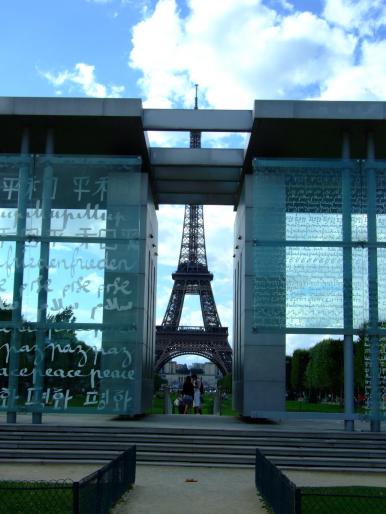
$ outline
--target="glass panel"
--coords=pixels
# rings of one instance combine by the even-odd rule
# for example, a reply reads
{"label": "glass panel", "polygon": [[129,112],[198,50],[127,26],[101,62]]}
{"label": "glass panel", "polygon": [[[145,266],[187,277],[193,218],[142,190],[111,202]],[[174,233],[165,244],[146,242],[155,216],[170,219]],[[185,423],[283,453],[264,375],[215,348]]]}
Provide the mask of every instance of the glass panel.
{"label": "glass panel", "polygon": [[317,241],[328,240],[342,240],[342,218],[341,211],[342,207],[341,174],[340,168],[336,169],[302,168],[298,167],[297,169],[286,169],[286,197],[287,227],[286,239]]}
{"label": "glass panel", "polygon": [[23,285],[22,317],[24,321],[36,322],[37,318],[39,283],[40,261],[40,255],[41,247],[40,243],[33,242],[25,244],[24,264]]}
{"label": "glass panel", "polygon": [[120,313],[125,312],[127,316],[134,309],[138,307],[138,297],[137,274],[139,270],[139,240],[123,244],[109,243],[105,244],[75,243],[51,243],[50,248],[50,258],[48,300],[48,314],[54,316],[66,309],[71,308],[77,322],[88,323],[101,323],[103,319],[103,309],[109,312],[109,319],[113,316],[113,312]]}
{"label": "glass panel", "polygon": [[381,327],[386,328],[386,276],[384,272],[386,268],[386,248],[382,248],[377,250],[378,276],[378,314],[379,322]]}
{"label": "glass panel", "polygon": [[377,240],[380,242],[386,242],[386,162],[385,164],[385,168],[376,170],[377,176],[377,196],[376,200],[377,222]]}
{"label": "glass panel", "polygon": [[326,247],[286,247],[286,269],[287,285],[286,304],[287,328],[343,328],[343,260],[342,249]]}
{"label": "glass panel", "polygon": [[369,316],[368,289],[368,253],[367,249],[359,248],[353,248],[352,253],[352,270],[353,276],[352,280],[353,292],[353,324],[354,328],[362,328],[365,323],[368,323]]}
{"label": "glass panel", "polygon": [[[7,327],[0,330],[0,409],[14,408],[31,411],[64,411],[82,409],[94,412],[128,413],[132,411],[136,384],[134,371],[136,359],[138,317],[142,311],[139,297],[140,244],[140,209],[139,200],[141,191],[140,160],[136,158],[104,158],[57,157],[36,157],[36,167],[27,169],[27,206],[26,240],[23,253],[19,242],[0,241],[0,322],[11,321],[15,272],[22,270],[22,322],[37,322],[39,289],[45,286],[47,290],[47,328],[36,329],[30,326],[12,331]],[[19,169],[32,161],[14,158],[7,161],[0,157],[0,234],[15,234],[17,221],[16,212],[19,188]],[[42,232],[42,205],[51,198],[50,237],[68,237],[67,241],[35,242],[31,236],[40,236]],[[91,331],[62,328],[65,323],[91,323],[100,328]],[[48,264],[48,285],[41,285],[39,276],[44,258]],[[17,248],[22,258],[19,266],[15,265]],[[88,242],[90,237],[101,238],[100,242]],[[36,362],[42,363],[38,370]]]}
{"label": "glass panel", "polygon": [[352,171],[352,241],[360,241],[367,242],[367,186],[366,171],[363,165],[358,165]]}
{"label": "glass panel", "polygon": [[1,155],[0,158],[0,235],[9,234],[16,234],[17,210],[19,187],[19,172],[22,167],[27,167],[27,174],[32,162],[30,156],[24,157],[9,155]]}
{"label": "glass panel", "polygon": [[313,213],[288,213],[286,216],[286,240],[315,241],[340,241],[342,238],[342,218],[341,214]]}
{"label": "glass panel", "polygon": [[[37,159],[34,199],[39,206],[42,196],[42,187],[44,174],[46,167],[53,167],[52,189],[51,236],[83,237],[130,238],[137,238],[139,234],[139,209],[138,200],[140,196],[141,178],[138,169],[138,160],[127,158],[102,158],[68,157],[56,156],[52,158],[41,157]],[[39,217],[39,210],[35,208],[35,214]]]}
{"label": "glass panel", "polygon": [[[10,343],[11,341],[11,330],[4,328],[0,328],[0,410],[4,410],[8,407],[9,397],[9,389],[8,385],[9,375]],[[8,321],[9,319],[8,313],[3,310],[0,310],[0,321]]]}
{"label": "glass panel", "polygon": [[[19,409],[44,412],[79,411],[102,413],[130,413],[136,388],[135,376],[136,332],[131,330],[99,331],[51,330],[47,332],[45,343],[42,392],[41,396],[36,396],[37,392],[34,382],[34,364],[37,350],[35,345],[37,333],[29,330],[19,333],[20,343],[18,354],[16,403]],[[10,398],[15,390],[8,387],[8,365],[10,358],[9,341],[12,334],[0,332],[0,359],[2,374],[0,378],[0,410],[6,410]]]}
{"label": "glass panel", "polygon": [[0,314],[3,311],[7,311],[11,312],[12,309],[13,299],[14,273],[15,269],[15,252],[16,246],[15,242],[7,241],[0,241]]}
{"label": "glass panel", "polygon": [[267,327],[284,328],[286,324],[286,314],[285,310],[286,302],[286,261],[285,248],[279,247],[255,247],[253,252],[254,256],[254,286],[253,321],[255,328]]}

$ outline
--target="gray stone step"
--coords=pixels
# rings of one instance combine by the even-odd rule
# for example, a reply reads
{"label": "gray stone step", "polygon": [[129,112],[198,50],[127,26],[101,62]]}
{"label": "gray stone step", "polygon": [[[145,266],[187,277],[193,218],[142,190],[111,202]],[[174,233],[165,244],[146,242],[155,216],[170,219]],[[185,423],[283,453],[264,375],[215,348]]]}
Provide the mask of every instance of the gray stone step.
{"label": "gray stone step", "polygon": [[280,467],[288,468],[355,469],[386,470],[386,434],[366,433],[323,432],[301,433],[292,431],[264,430],[230,430],[158,427],[97,427],[30,425],[0,425],[0,462],[81,462],[99,463],[108,461],[130,445],[137,444],[137,462],[161,465],[193,465],[241,467],[254,467],[256,447]]}
{"label": "gray stone step", "polygon": [[[316,456],[365,459],[376,458],[386,458],[385,452],[379,449],[357,448],[329,448],[317,446],[311,447],[284,447],[251,445],[219,444],[214,445],[204,442],[193,444],[179,441],[165,443],[164,441],[143,441],[136,443],[138,450],[145,452],[162,451],[165,453],[195,453],[200,452],[210,453],[254,455],[257,446],[264,454],[275,455],[279,455],[286,454],[287,456],[298,455],[306,456],[311,455]],[[80,451],[85,450],[92,451],[96,453],[100,451],[122,451],[131,445],[124,442],[118,442],[72,441],[64,440],[66,441],[23,440],[19,441],[16,440],[12,441],[0,441],[0,450],[7,450],[15,449],[28,450],[45,450],[46,452],[65,451]]]}
{"label": "gray stone step", "polygon": [[[83,441],[90,441],[110,443],[117,441],[130,443],[153,441],[157,443],[161,441],[167,443],[182,442],[188,444],[196,444],[204,441],[219,445],[230,444],[240,444],[254,446],[283,446],[288,447],[292,446],[337,448],[341,447],[386,449],[386,441],[369,440],[359,436],[353,439],[347,441],[323,437],[316,437],[307,440],[297,437],[288,436],[284,439],[282,438],[278,439],[273,434],[269,437],[263,437],[252,435],[248,437],[207,435],[201,436],[197,435],[193,436],[189,435],[173,434],[158,434],[154,433],[150,434],[137,433],[123,434],[109,434],[103,433],[99,434],[91,433],[84,431],[84,433],[76,432],[76,439],[74,434],[70,435],[72,440]],[[41,440],[48,441],[69,441],[69,434],[55,431],[46,432],[9,431],[5,433],[0,433],[0,442],[5,441]]]}

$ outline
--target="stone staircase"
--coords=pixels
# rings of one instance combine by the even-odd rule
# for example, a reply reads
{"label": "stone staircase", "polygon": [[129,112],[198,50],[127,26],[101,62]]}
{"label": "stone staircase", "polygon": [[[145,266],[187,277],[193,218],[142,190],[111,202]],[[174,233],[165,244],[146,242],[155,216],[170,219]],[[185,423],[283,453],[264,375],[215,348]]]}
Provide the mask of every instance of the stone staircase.
{"label": "stone staircase", "polygon": [[0,425],[0,462],[66,462],[105,463],[133,444],[137,445],[137,462],[144,464],[233,467],[254,467],[256,447],[260,449],[273,463],[282,468],[298,468],[386,471],[386,434],[363,432],[348,433],[343,431],[315,432],[300,432],[269,429],[259,427],[255,430],[203,428],[183,428],[158,426],[135,426],[135,422],[128,426],[123,421],[121,426],[81,426],[47,425]]}

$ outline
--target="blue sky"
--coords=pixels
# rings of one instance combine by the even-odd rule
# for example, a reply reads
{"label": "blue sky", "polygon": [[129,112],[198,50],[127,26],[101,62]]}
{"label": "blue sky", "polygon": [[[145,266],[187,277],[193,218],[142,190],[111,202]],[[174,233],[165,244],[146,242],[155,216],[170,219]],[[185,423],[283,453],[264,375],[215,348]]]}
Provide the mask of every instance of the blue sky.
{"label": "blue sky", "polygon": [[[141,97],[147,107],[192,107],[194,92],[193,83],[200,83],[200,106],[210,108],[252,108],[253,99],[266,98],[277,99],[386,100],[386,3],[381,0],[104,0],[0,0],[0,96],[58,96]],[[223,324],[231,325],[233,212],[231,208],[209,208],[206,212],[206,227],[209,267],[215,274],[215,294]],[[181,207],[164,206],[159,212],[161,242],[159,262],[159,322],[166,306],[172,283],[170,275],[177,265],[183,214]],[[164,134],[150,134],[151,144],[186,145],[186,135]],[[244,141],[209,135],[204,139],[206,146],[242,145]],[[192,304],[186,312],[186,321],[197,320],[198,312],[197,305]],[[310,336],[303,341],[298,337],[289,341],[290,347],[309,343]]]}

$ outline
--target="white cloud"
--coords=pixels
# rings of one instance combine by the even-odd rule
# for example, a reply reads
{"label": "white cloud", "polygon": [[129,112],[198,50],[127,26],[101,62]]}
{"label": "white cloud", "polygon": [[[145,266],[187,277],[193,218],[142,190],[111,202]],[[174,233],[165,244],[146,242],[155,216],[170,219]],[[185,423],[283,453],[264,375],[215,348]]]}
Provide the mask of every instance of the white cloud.
{"label": "white cloud", "polygon": [[324,20],[309,12],[291,12],[284,15],[271,8],[264,6],[260,0],[198,0],[190,0],[188,4],[190,11],[188,18],[183,18],[177,7],[175,0],[159,0],[153,12],[133,28],[133,47],[130,57],[130,66],[143,74],[139,84],[145,96],[147,105],[166,107],[179,103],[190,108],[192,101],[192,83],[198,83],[208,105],[218,108],[251,108],[253,98],[283,98],[292,93],[294,89],[324,82],[352,57],[356,42],[354,37],[338,27],[333,27]]}
{"label": "white cloud", "polygon": [[323,15],[328,22],[343,27],[346,31],[351,32],[355,29],[362,36],[373,36],[377,29],[385,25],[386,19],[386,6],[383,0],[326,0]]}
{"label": "white cloud", "polygon": [[326,0],[323,13],[319,15],[306,11],[296,10],[289,2],[272,1],[269,6],[258,0],[187,0],[188,14],[184,14],[179,10],[176,0],[158,0],[154,8],[132,30],[132,44],[129,65],[143,74],[139,84],[147,107],[192,106],[193,83],[199,83],[204,107],[221,108],[251,108],[254,98],[341,98],[346,90],[346,99],[372,99],[385,97],[383,83],[386,83],[386,72],[384,64],[384,38],[381,31],[386,21],[386,5],[383,0]]}
{"label": "white cloud", "polygon": [[[73,70],[66,70],[56,73],[48,71],[38,71],[44,77],[56,88],[68,87],[69,93],[72,93],[78,89],[85,95],[89,97],[114,98],[122,96],[125,88],[120,85],[105,85],[97,81],[95,75],[95,66],[80,62],[80,63],[75,64]],[[62,94],[62,89],[56,92]]]}
{"label": "white cloud", "polygon": [[386,41],[372,42],[364,41],[362,47],[362,56],[361,63],[352,67],[345,67],[333,77],[326,81],[325,88],[320,98],[327,100],[384,100],[386,96]]}

